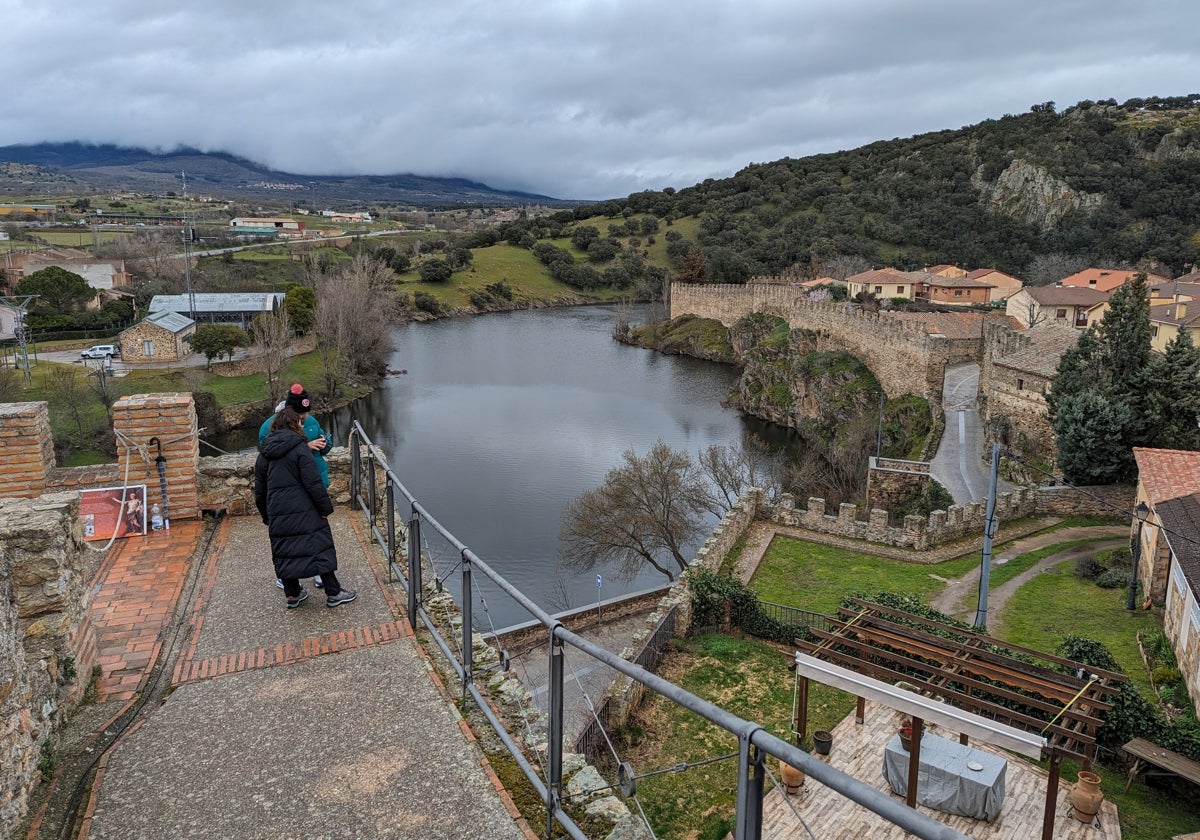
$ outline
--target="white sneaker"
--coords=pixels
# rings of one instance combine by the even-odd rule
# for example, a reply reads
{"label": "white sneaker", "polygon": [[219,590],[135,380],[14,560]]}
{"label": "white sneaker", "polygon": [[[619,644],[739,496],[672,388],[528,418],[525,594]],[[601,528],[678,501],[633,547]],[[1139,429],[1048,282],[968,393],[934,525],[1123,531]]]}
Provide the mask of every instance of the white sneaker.
{"label": "white sneaker", "polygon": [[277,578],[276,581],[276,586],[281,589],[285,588],[284,587],[284,586],[281,579]]}
{"label": "white sneaker", "polygon": [[313,584],[315,588],[319,589],[323,589],[323,583],[322,579],[320,575],[313,576]]}

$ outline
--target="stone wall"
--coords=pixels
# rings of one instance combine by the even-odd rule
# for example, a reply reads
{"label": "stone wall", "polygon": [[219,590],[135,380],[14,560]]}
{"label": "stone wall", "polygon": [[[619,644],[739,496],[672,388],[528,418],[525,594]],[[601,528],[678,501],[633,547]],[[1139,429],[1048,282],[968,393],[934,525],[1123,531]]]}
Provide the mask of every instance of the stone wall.
{"label": "stone wall", "polygon": [[775,315],[786,320],[790,327],[812,331],[817,335],[816,350],[846,350],[864,362],[872,371],[890,398],[916,393],[940,407],[945,368],[950,358],[949,340],[943,335],[928,335],[920,322],[895,319],[876,313],[866,312],[850,304],[807,301],[798,290],[786,285],[770,284],[725,285],[721,284],[700,285],[672,283],[670,293],[670,317],[691,314],[719,321],[729,327],[740,318],[755,312]]}
{"label": "stone wall", "polygon": [[[982,502],[962,506],[953,505],[944,511],[934,511],[927,516],[905,515],[902,526],[891,526],[888,510],[870,509],[867,520],[859,520],[859,506],[852,504],[840,504],[836,515],[826,514],[826,500],[809,497],[806,508],[798,508],[792,494],[783,494],[777,505],[763,507],[763,518],[781,525],[801,528],[842,538],[861,540],[918,551],[923,551],[944,543],[982,534],[987,505]],[[1029,490],[1019,490],[1009,493],[1002,493],[997,496],[996,514],[1000,522],[1014,520],[1037,513],[1035,493]]]}
{"label": "stone wall", "polygon": [[1131,518],[1135,503],[1136,488],[1128,485],[1113,485],[1073,488],[1061,485],[1037,487],[1034,491],[1036,513],[1068,517],[1075,516],[1091,516],[1103,518],[1118,516],[1117,511],[1124,511]]}
{"label": "stone wall", "polygon": [[932,479],[929,462],[871,457],[869,458],[866,506],[868,510],[876,508],[887,510],[896,510],[904,507],[923,493],[929,485]]}
{"label": "stone wall", "polygon": [[89,551],[83,541],[76,493],[59,493],[32,499],[0,499],[0,759],[0,836],[7,837],[26,811],[29,793],[40,781],[38,766],[44,744],[66,709],[82,697],[96,661],[95,639],[88,615],[89,584],[100,555]]}
{"label": "stone wall", "polygon": [[[198,505],[201,512],[224,510],[228,515],[241,515],[258,516],[254,500],[254,464],[257,456],[255,451],[215,457],[200,458],[197,465]],[[329,469],[330,483],[328,491],[335,504],[346,504],[350,502],[350,450],[346,447],[334,447],[325,456]],[[378,492],[382,495],[384,477],[381,470],[377,475]]]}
{"label": "stone wall", "polygon": [[1197,604],[1195,595],[1177,562],[1172,565],[1164,604],[1163,623],[1164,632],[1172,642],[1180,672],[1183,676],[1194,705],[1200,711],[1200,608]]}
{"label": "stone wall", "polygon": [[161,455],[165,460],[165,477],[168,490],[169,510],[164,512],[172,519],[198,518],[197,475],[199,451],[198,426],[194,401],[191,393],[162,393],[127,396],[117,401],[112,409],[121,484],[145,484],[149,490],[160,486],[157,458]]}

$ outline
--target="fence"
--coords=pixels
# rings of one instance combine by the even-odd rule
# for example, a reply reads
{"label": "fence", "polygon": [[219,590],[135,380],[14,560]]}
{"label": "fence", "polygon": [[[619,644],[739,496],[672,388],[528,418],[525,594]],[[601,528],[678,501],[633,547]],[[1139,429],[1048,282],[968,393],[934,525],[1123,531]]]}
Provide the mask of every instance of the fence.
{"label": "fence", "polygon": [[[797,746],[771,735],[758,723],[742,719],[570,631],[490,567],[424,509],[388,466],[386,458],[355,420],[350,436],[352,504],[364,510],[369,530],[407,594],[407,614],[412,627],[424,626],[461,684],[463,703],[470,697],[542,801],[547,811],[546,838],[555,836],[555,822],[574,840],[586,840],[586,835],[563,808],[563,708],[565,669],[564,647],[568,645],[737,736],[739,746],[736,776],[736,819],[733,840],[750,840],[761,837],[768,755],[802,770],[816,781],[849,798],[913,834],[933,840],[968,840],[965,836],[800,750]],[[491,582],[549,630],[548,717],[543,772],[535,768],[512,737],[476,681],[473,620],[472,577],[477,574]],[[452,641],[443,636],[441,625],[425,610],[422,559],[422,529],[434,530],[458,552],[465,596],[461,604],[461,639]],[[407,499],[407,523],[398,525],[397,517],[406,515],[397,505]],[[384,474],[382,499],[376,481],[381,469]]]}
{"label": "fence", "polygon": [[825,614],[759,600],[758,604],[761,610],[769,617],[785,624],[800,625],[813,629],[828,631],[832,630],[828,616]]}
{"label": "fence", "polygon": [[[609,730],[611,698],[606,697],[596,709],[595,716],[576,740],[574,751],[582,755],[592,764],[605,763],[610,756],[607,746],[608,740],[605,733]],[[666,649],[675,636],[676,620],[676,608],[672,607],[662,619],[653,633],[632,661],[649,671],[654,671],[661,662]]]}

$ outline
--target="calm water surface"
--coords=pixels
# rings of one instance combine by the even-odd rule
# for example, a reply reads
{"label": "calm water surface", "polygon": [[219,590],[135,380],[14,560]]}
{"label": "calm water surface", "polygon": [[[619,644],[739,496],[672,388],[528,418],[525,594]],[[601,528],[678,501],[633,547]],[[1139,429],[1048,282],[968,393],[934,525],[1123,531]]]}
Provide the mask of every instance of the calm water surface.
{"label": "calm water surface", "polygon": [[[616,307],[590,306],[451,319],[398,327],[392,366],[408,373],[388,380],[380,390],[331,417],[317,409],[317,416],[334,431],[335,444],[344,445],[353,417],[386,453],[401,482],[440,523],[534,601],[552,613],[662,584],[666,579],[651,569],[631,581],[620,581],[605,568],[583,573],[560,569],[558,538],[564,506],[585,490],[597,487],[627,449],[643,454],[659,439],[694,454],[710,445],[741,441],[748,430],[780,439],[783,434],[719,405],[739,376],[733,367],[629,347],[611,339]],[[484,631],[527,620],[530,616],[509,597],[488,586],[475,595],[475,625]],[[427,527],[428,551],[455,598],[462,598],[458,554]],[[602,573],[602,588],[596,586],[596,572]]]}

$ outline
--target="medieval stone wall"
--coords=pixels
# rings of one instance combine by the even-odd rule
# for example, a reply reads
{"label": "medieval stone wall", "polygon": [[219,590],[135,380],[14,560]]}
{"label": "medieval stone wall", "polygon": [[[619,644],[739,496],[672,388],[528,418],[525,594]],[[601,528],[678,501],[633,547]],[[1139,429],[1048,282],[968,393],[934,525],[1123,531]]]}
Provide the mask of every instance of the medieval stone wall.
{"label": "medieval stone wall", "polygon": [[817,351],[846,350],[864,362],[872,371],[889,397],[917,394],[940,406],[945,368],[950,358],[950,343],[944,335],[928,335],[920,322],[893,319],[843,303],[806,301],[800,292],[787,285],[771,284],[688,284],[672,283],[670,314],[672,318],[686,314],[717,320],[728,327],[744,316],[757,312],[781,317],[793,328],[815,332]]}
{"label": "medieval stone wall", "polygon": [[866,505],[868,510],[878,508],[885,510],[896,510],[902,508],[925,491],[932,479],[929,462],[881,458],[869,457]]}
{"label": "medieval stone wall", "polygon": [[0,757],[0,836],[7,837],[26,811],[29,795],[41,779],[38,764],[45,742],[68,708],[80,700],[96,663],[95,638],[88,615],[89,585],[100,555],[86,549],[78,514],[78,495],[60,492],[35,499],[0,499]]}

